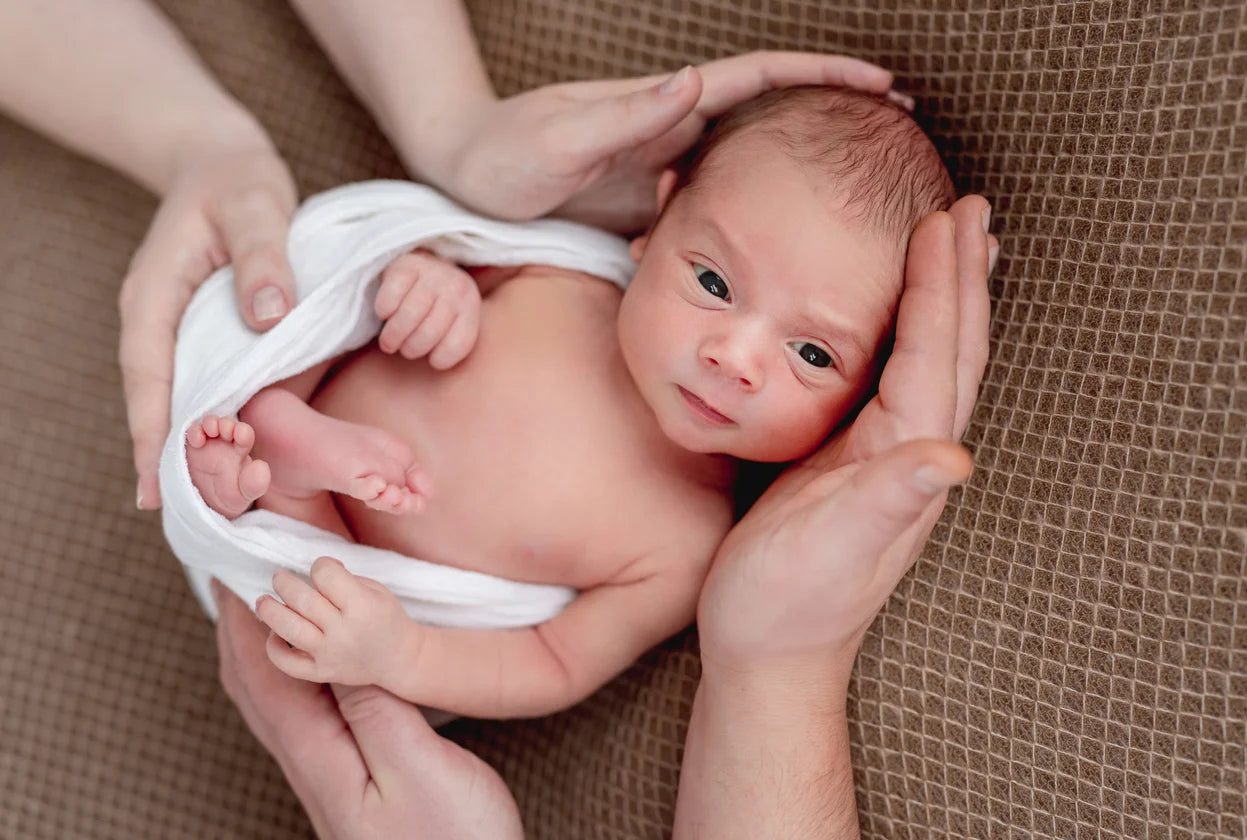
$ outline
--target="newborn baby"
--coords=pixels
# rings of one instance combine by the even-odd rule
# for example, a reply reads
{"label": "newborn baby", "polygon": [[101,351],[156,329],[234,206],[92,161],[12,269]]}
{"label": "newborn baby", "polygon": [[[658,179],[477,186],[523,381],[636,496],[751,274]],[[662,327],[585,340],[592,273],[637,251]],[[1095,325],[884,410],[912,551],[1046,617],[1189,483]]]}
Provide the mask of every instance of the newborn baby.
{"label": "newborn baby", "polygon": [[808,454],[873,392],[892,329],[910,231],[921,217],[952,202],[952,184],[934,148],[906,113],[874,96],[833,88],[805,87],[770,92],[725,114],[702,144],[658,182],[659,220],[630,246],[638,267],[626,292],[596,276],[549,266],[456,266],[422,250],[403,255],[383,272],[375,306],[385,324],[377,343],[257,393],[235,419],[206,416],[187,434],[189,471],[206,504],[229,518],[256,504],[357,541],[411,556],[516,580],[572,586],[580,595],[556,618],[524,630],[473,630],[430,626],[410,620],[387,589],[323,557],[312,569],[312,584],[280,571],[256,612],[274,631],[267,650],[276,665],[296,678],[378,686],[422,705],[478,717],[535,716],[572,706],[694,618],[698,593],[714,552],[732,522],[731,491],[739,459],[782,463]]}

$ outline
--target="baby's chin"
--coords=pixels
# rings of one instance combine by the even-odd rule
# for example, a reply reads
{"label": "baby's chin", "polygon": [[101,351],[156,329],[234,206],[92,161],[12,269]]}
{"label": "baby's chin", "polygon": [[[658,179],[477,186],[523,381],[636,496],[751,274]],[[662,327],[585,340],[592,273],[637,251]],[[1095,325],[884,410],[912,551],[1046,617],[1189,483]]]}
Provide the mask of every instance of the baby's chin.
{"label": "baby's chin", "polygon": [[824,441],[830,429],[812,441],[784,441],[772,439],[753,439],[743,434],[737,435],[730,432],[714,435],[698,434],[683,427],[670,428],[660,422],[660,427],[667,438],[676,445],[692,453],[729,457],[739,460],[761,463],[786,463],[800,459],[816,450]]}

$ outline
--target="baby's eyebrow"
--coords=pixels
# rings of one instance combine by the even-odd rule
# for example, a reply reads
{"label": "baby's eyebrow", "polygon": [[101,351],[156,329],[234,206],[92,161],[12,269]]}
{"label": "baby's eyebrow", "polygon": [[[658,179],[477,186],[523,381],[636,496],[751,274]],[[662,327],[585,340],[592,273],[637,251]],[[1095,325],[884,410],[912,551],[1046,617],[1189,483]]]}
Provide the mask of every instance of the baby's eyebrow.
{"label": "baby's eyebrow", "polygon": [[707,216],[705,220],[713,236],[724,249],[730,254],[732,266],[738,270],[742,266],[747,266],[752,272],[752,266],[744,256],[743,250],[737,248],[727,231],[713,218]]}
{"label": "baby's eyebrow", "polygon": [[869,354],[857,333],[850,328],[838,323],[833,319],[815,309],[808,309],[807,311],[810,322],[819,330],[827,334],[835,340],[839,346],[848,346],[857,358],[852,361],[859,361],[869,359]]}

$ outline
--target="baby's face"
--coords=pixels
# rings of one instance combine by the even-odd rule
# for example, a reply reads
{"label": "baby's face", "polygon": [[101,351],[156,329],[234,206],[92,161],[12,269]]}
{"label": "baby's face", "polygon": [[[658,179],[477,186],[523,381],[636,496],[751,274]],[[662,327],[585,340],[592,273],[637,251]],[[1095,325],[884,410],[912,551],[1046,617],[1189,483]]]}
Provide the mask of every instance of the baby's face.
{"label": "baby's face", "polygon": [[[668,438],[689,450],[761,461],[787,461],[812,451],[874,383],[876,359],[890,327],[900,291],[898,245],[884,246],[877,237],[841,219],[828,189],[813,190],[807,174],[765,141],[741,140],[703,172],[696,188],[677,195],[654,232],[633,242],[633,256],[640,264],[620,307],[618,329],[623,355],[635,382]],[[664,203],[674,177],[668,173],[659,187],[659,205]]]}

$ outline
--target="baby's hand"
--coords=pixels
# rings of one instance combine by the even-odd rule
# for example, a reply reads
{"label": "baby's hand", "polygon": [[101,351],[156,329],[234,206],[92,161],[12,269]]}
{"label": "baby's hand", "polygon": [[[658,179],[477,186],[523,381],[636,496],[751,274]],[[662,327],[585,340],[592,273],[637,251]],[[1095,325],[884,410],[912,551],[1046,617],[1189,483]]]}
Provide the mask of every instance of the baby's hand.
{"label": "baby's hand", "polygon": [[478,334],[481,299],[479,288],[472,276],[459,267],[425,250],[417,250],[399,257],[384,270],[375,304],[376,314],[387,323],[380,333],[379,346],[386,353],[398,352],[407,359],[416,359],[428,355],[429,365],[438,370],[448,369],[466,357],[474,345]]}
{"label": "baby's hand", "polygon": [[314,587],[287,570],[277,571],[272,585],[285,604],[265,594],[256,603],[256,614],[272,631],[266,648],[271,661],[289,676],[315,682],[330,682],[351,685],[385,684],[408,660],[408,643],[415,639],[417,626],[404,612],[395,596],[378,582],[351,574],[338,560],[321,556],[310,570]]}

